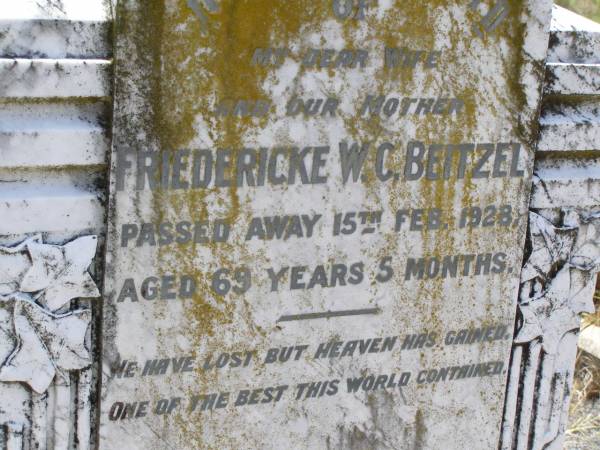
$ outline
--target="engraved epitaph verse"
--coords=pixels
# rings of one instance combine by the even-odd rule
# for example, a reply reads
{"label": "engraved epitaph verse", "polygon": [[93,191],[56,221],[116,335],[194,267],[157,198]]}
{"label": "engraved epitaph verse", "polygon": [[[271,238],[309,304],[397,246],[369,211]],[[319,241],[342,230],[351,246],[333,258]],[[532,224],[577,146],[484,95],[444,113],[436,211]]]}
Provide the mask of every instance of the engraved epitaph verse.
{"label": "engraved epitaph verse", "polygon": [[476,442],[480,448],[495,448],[498,439],[515,314],[532,170],[536,122],[550,2],[454,1],[333,0],[329,1],[169,0],[146,3],[133,0],[121,2],[117,12],[115,107],[104,319],[100,448],[263,448],[461,448]]}

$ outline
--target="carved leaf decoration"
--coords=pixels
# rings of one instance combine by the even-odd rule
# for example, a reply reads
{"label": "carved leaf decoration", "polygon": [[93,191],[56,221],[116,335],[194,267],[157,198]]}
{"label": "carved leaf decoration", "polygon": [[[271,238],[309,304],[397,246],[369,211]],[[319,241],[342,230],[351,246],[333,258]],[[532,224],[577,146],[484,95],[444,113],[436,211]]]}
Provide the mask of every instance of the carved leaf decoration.
{"label": "carved leaf decoration", "polygon": [[16,345],[13,351],[0,368],[0,381],[11,382],[22,382],[30,385],[33,390],[39,393],[45,392],[56,376],[66,376],[65,372],[84,369],[91,364],[91,358],[85,344],[86,334],[91,321],[91,310],[80,310],[59,314],[53,312],[65,307],[75,297],[97,297],[101,294],[87,271],[96,252],[97,238],[93,236],[79,238],[63,246],[44,244],[40,236],[35,236],[12,248],[0,247],[0,304],[13,308],[13,323]]}
{"label": "carved leaf decoration", "polygon": [[0,370],[0,381],[23,382],[29,384],[34,391],[41,393],[46,391],[54,378],[57,372],[62,375],[62,371],[80,370],[90,365],[91,361],[89,353],[85,346],[85,338],[91,319],[91,312],[87,310],[76,311],[61,315],[53,315],[35,304],[29,302],[17,301],[14,307],[14,326],[18,342],[15,349]]}
{"label": "carved leaf decoration", "polygon": [[96,252],[97,240],[96,236],[89,236],[79,238],[63,246],[34,243],[28,244],[27,248],[32,260],[32,265],[21,281],[20,291],[30,293],[41,292],[37,300],[46,305],[52,311],[58,310],[74,298],[83,297],[98,297],[100,294],[93,280],[87,271]]}
{"label": "carved leaf decoration", "polygon": [[0,381],[10,382],[19,381],[29,384],[33,390],[39,393],[43,393],[51,383],[55,375],[55,370],[48,354],[45,350],[42,342],[27,319],[19,314],[15,309],[14,318],[14,324],[17,340],[17,346],[0,370]]}
{"label": "carved leaf decoration", "polygon": [[523,269],[521,281],[525,283],[536,278],[541,288],[539,295],[518,305],[523,317],[523,323],[515,338],[515,343],[522,344],[541,338],[544,351],[549,354],[555,354],[564,335],[570,331],[577,329],[580,324],[580,314],[594,311],[593,298],[593,276],[600,267],[600,261],[598,257],[600,229],[600,214],[585,216],[574,210],[566,210],[563,219],[564,227],[555,227],[550,221],[535,213],[530,212],[530,237],[532,248],[531,254]]}
{"label": "carved leaf decoration", "polygon": [[0,296],[8,296],[17,293],[20,287],[20,281],[23,275],[30,266],[30,259],[27,254],[27,245],[34,243],[42,243],[41,235],[38,235],[26,240],[17,246],[13,247],[4,247],[0,246]]}
{"label": "carved leaf decoration", "polygon": [[572,319],[571,330],[580,327],[580,315],[584,313],[595,313],[595,308],[593,294],[595,288],[594,277],[595,272],[583,271],[578,268],[571,267],[570,273],[571,277],[570,282],[570,295],[567,301],[570,309],[573,313]]}
{"label": "carved leaf decoration", "polygon": [[576,244],[576,248],[570,262],[573,265],[587,271],[596,271],[600,264],[600,214],[596,213],[588,216],[581,217],[578,215],[577,219],[571,219],[581,224],[581,229]]}
{"label": "carved leaf decoration", "polygon": [[538,317],[536,310],[532,303],[518,305],[522,315],[523,321],[520,329],[517,333],[513,341],[518,344],[523,344],[528,343],[538,338],[543,336],[544,332],[542,328],[542,322]]}
{"label": "carved leaf decoration", "polygon": [[584,312],[593,312],[594,308],[590,282],[593,276],[589,273],[582,271],[567,264],[558,273],[550,283],[548,289],[539,297],[526,304],[518,305],[523,316],[523,324],[515,339],[515,343],[527,343],[541,337],[543,349],[549,354],[554,354],[558,351],[558,347],[563,336],[568,332],[579,327],[580,321],[580,314]]}
{"label": "carved leaf decoration", "polygon": [[530,238],[532,249],[531,254],[523,268],[521,276],[521,282],[523,283],[536,278],[547,279],[551,271],[557,264],[566,263],[569,259],[574,246],[577,235],[577,227],[556,227],[545,218],[535,213],[531,212],[529,216],[530,226]]}

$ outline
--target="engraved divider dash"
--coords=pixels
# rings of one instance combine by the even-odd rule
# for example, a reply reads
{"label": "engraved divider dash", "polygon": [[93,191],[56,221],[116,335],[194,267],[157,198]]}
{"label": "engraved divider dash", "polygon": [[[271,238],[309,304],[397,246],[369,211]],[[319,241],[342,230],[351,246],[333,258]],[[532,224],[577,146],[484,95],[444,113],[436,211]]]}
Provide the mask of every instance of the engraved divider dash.
{"label": "engraved divider dash", "polygon": [[381,312],[380,308],[369,308],[365,309],[346,310],[336,311],[330,311],[292,315],[285,315],[280,317],[277,321],[277,323],[282,322],[299,321],[304,320],[327,319],[335,317],[355,316],[362,315],[368,315],[377,314]]}

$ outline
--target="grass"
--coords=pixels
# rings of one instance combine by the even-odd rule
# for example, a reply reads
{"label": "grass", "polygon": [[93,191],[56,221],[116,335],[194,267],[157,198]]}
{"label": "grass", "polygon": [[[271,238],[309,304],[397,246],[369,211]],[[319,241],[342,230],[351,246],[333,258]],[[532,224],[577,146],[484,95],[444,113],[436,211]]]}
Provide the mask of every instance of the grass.
{"label": "grass", "polygon": [[566,434],[565,449],[582,450],[598,450],[600,446],[600,413],[599,408],[600,402],[599,398],[600,390],[600,360],[580,352],[578,356],[570,410],[570,421]]}
{"label": "grass", "polygon": [[596,413],[585,413],[571,422],[570,427],[566,434],[565,449],[590,450],[597,450],[600,433],[600,416]]}
{"label": "grass", "polygon": [[600,22],[600,0],[555,0],[555,3],[598,22]]}

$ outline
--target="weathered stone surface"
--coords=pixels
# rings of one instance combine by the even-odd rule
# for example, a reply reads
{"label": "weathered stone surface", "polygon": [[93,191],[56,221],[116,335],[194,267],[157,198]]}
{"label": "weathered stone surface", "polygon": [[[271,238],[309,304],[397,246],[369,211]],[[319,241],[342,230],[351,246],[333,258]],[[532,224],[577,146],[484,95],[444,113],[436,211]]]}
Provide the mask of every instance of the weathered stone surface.
{"label": "weathered stone surface", "polygon": [[[24,189],[22,191],[13,193],[14,197],[10,198],[10,192],[0,196],[0,207],[8,212],[3,216],[6,221],[0,228],[1,232],[10,235],[17,235],[39,231],[63,233],[67,231],[77,230],[104,231],[104,207],[96,194],[75,189],[66,190],[62,192],[54,192],[50,194],[44,194],[42,188],[38,193],[32,192],[30,198],[25,195],[28,190]],[[28,215],[24,216],[22,211],[27,211]]]}
{"label": "weathered stone surface", "polygon": [[555,63],[549,63],[547,66],[547,71],[545,89],[545,93],[549,95],[596,95],[600,90],[600,64]]}
{"label": "weathered stone surface", "polygon": [[532,208],[538,209],[563,207],[596,207],[600,201],[600,170],[598,165],[600,161],[596,158],[578,159],[556,158],[558,159],[541,160],[536,163],[534,182],[531,202]]}
{"label": "weathered stone surface", "polygon": [[552,16],[550,44],[548,54],[548,62],[553,63],[559,62],[568,63],[568,62],[594,64],[600,63],[600,55],[598,51],[600,47],[600,24],[599,24],[561,7],[555,6]]}
{"label": "weathered stone surface", "polygon": [[556,104],[549,106],[543,111],[540,121],[540,136],[538,146],[538,152],[562,151],[560,152],[595,151],[600,150],[600,103],[597,99],[579,104]]}
{"label": "weathered stone surface", "polygon": [[[45,21],[62,20],[75,22],[88,22],[107,21],[111,16],[112,0],[88,0],[84,2],[80,0],[21,0],[14,2],[11,0],[2,0],[2,21],[22,21],[41,20]],[[99,43],[99,45],[107,45],[107,43]]]}
{"label": "weathered stone surface", "polygon": [[[535,209],[569,207],[594,208],[600,200],[598,163],[597,157],[600,146],[599,126],[600,122],[600,90],[593,88],[598,82],[597,76],[600,65],[600,25],[590,21],[561,8],[555,8],[550,44],[547,82],[545,90],[549,95],[545,100],[540,121],[540,132],[531,207]],[[557,152],[565,153],[558,157]]]}
{"label": "weathered stone surface", "polygon": [[111,52],[109,35],[111,22],[107,18],[93,21],[78,21],[66,19],[47,19],[39,20],[28,18],[8,20],[0,20],[0,58],[79,58],[102,59],[110,56]]}
{"label": "weathered stone surface", "polygon": [[82,60],[64,59],[60,60],[44,59],[0,59],[0,98],[58,98],[81,97],[107,97],[110,93],[110,62],[106,60]]}
{"label": "weathered stone surface", "polygon": [[[110,5],[103,0],[0,0],[0,242],[0,246],[11,246],[42,233],[45,242],[63,245],[87,234],[105,235],[104,168],[109,133],[107,107],[101,103],[110,96]],[[85,343],[63,339],[72,332],[83,333],[83,325],[91,316],[91,301],[81,298],[73,301],[66,299],[64,307],[48,314],[29,304],[16,307],[13,300],[0,302],[0,359],[3,366],[0,387],[0,448],[14,450],[39,449],[66,450],[76,445],[79,450],[90,449],[92,445],[94,378],[91,365],[95,347],[93,334],[87,333]],[[63,373],[54,377],[46,392],[38,393],[24,380],[31,379],[36,388],[43,390],[43,379],[49,375],[48,358],[27,328],[33,327],[41,345],[59,359],[51,361]],[[0,264],[0,277],[4,277],[15,262],[4,260]],[[9,358],[18,345],[28,354],[25,359],[22,354]],[[94,260],[92,269],[98,275],[100,258]],[[56,268],[66,268],[56,259],[51,259]],[[66,317],[54,322],[52,314]],[[67,354],[71,348],[82,358]],[[56,350],[62,346],[66,353],[62,355]],[[88,262],[96,256],[93,251]]]}
{"label": "weathered stone surface", "polygon": [[[0,136],[12,138],[0,146],[2,170],[0,187],[5,195],[0,205],[0,215],[3,219],[2,242],[20,242],[22,233],[42,231],[61,242],[92,227],[94,233],[103,233],[104,205],[99,201],[104,185],[101,179],[89,186],[75,173],[83,167],[102,164],[106,147],[97,130],[108,121],[98,122],[95,113],[57,103],[42,105],[19,102],[1,110]],[[564,213],[561,207],[597,208],[599,196],[596,187],[600,180],[594,169],[597,165],[592,151],[598,149],[596,107],[597,101],[589,96],[562,104],[559,92],[559,103],[545,109],[541,122],[540,153],[532,206],[552,208],[546,215],[553,216],[557,224]],[[0,406],[5,412],[0,421],[0,448],[67,448],[75,439],[81,448],[88,448],[91,434],[91,399],[94,384],[91,372],[83,371],[76,385],[53,385],[49,397],[40,396],[14,383],[0,385],[4,389]],[[26,14],[0,22],[0,57],[103,58],[109,55],[109,42],[105,40],[104,19],[65,15],[55,5],[80,6],[85,3],[78,0],[55,2],[21,0],[10,5],[35,5]],[[564,430],[565,411],[560,419],[553,402],[563,398],[566,406],[577,333],[572,329],[564,337],[557,351],[535,366],[536,376],[525,380],[523,391],[509,388],[507,406],[526,398],[529,409],[519,404],[519,415],[506,418],[504,425],[523,424],[517,438],[503,441],[503,448],[538,448]],[[598,64],[598,25],[555,7],[549,62]],[[517,344],[516,349],[523,349],[521,365],[514,361],[511,370],[512,387],[520,385],[519,378],[540,347],[536,337],[530,345]],[[0,354],[8,355],[15,346],[14,334],[1,332]],[[565,151],[565,156],[554,162],[548,161],[542,152]],[[59,169],[50,171],[14,171],[18,168],[51,167]],[[12,324],[12,317],[0,309],[0,324]],[[93,12],[101,2],[86,1],[85,7]],[[556,438],[548,448],[560,448],[560,439]],[[42,15],[30,14],[40,6],[44,7]],[[559,322],[548,316],[546,326]],[[0,16],[8,17],[6,8],[0,8]],[[43,116],[49,118],[50,127],[44,126]],[[76,409],[78,413],[74,424],[71,412]],[[550,390],[546,381],[556,377]],[[546,424],[553,433],[544,434]],[[568,169],[561,174],[561,164]],[[356,446],[360,438],[350,443]],[[68,160],[74,162],[65,167]]]}
{"label": "weathered stone surface", "polygon": [[68,166],[92,166],[105,165],[109,146],[109,132],[105,128],[105,118],[108,114],[108,108],[99,104],[72,105],[66,104],[27,104],[19,103],[0,110],[0,144],[2,148],[2,157],[0,161],[0,169],[19,167],[58,168]]}
{"label": "weathered stone surface", "polygon": [[581,314],[594,312],[593,294],[600,265],[600,215],[595,208],[556,206],[552,209],[540,210],[530,213],[529,244],[521,278],[521,288],[519,296],[519,318],[513,351],[505,406],[501,449],[545,449],[562,450],[567,423]]}
{"label": "weathered stone surface", "polygon": [[[103,346],[105,372],[101,401],[100,448],[423,448],[497,447],[528,210],[528,199],[551,2],[408,2],[379,2],[364,10],[352,2],[296,2],[233,1],[122,2],[117,14],[116,87]],[[460,225],[460,211],[487,210],[487,227]],[[489,333],[496,338],[464,344],[453,342],[461,329]],[[484,143],[461,163],[447,145]],[[379,113],[360,111],[368,95],[385,97]],[[406,56],[401,47],[418,52],[414,66],[389,68]],[[298,100],[322,99],[321,110],[308,116]],[[470,364],[490,364],[473,377]],[[268,236],[277,221],[292,224]],[[434,154],[428,165],[419,157]],[[347,164],[358,160],[355,173]],[[461,262],[455,273],[451,261]]]}

